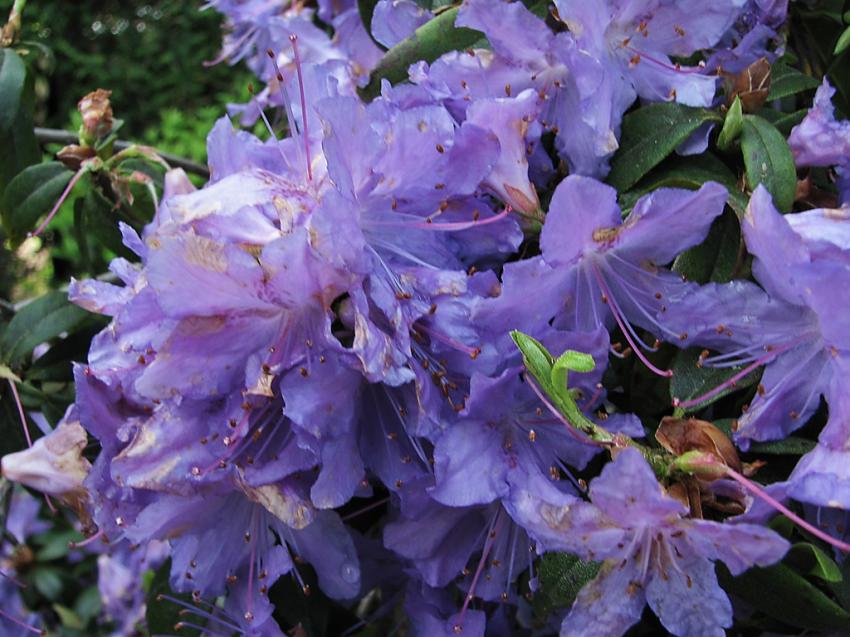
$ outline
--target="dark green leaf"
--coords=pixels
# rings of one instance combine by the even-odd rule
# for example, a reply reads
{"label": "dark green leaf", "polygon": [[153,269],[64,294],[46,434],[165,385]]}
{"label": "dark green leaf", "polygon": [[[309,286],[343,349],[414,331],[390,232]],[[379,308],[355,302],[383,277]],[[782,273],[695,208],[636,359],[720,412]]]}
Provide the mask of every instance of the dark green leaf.
{"label": "dark green leaf", "polygon": [[36,589],[49,600],[54,600],[58,598],[62,592],[63,587],[63,583],[60,569],[56,567],[39,565],[32,571],[32,578]]}
{"label": "dark green leaf", "polygon": [[0,351],[5,362],[14,368],[25,360],[37,345],[54,338],[65,332],[71,332],[87,319],[88,313],[68,301],[65,293],[57,291],[47,294],[29,303],[19,310],[9,324],[0,341]]}
{"label": "dark green leaf", "polygon": [[782,116],[772,123],[779,131],[785,135],[790,134],[792,128],[801,122],[809,110],[804,108],[790,113],[784,114]]}
{"label": "dark green leaf", "polygon": [[754,189],[760,183],[764,185],[770,193],[777,208],[784,213],[790,211],[796,192],[796,170],[792,154],[787,142],[777,128],[761,117],[750,115],[744,117],[744,125],[741,143],[749,188]]}
{"label": "dark green leaf", "polygon": [[722,215],[715,220],[704,242],[680,254],[673,263],[673,270],[681,274],[689,280],[701,283],[730,281],[735,273],[740,254],[741,231],[738,219],[734,213],[727,209]]}
{"label": "dark green leaf", "polygon": [[766,442],[752,442],[749,449],[753,454],[782,455],[792,455],[799,456],[809,452],[815,448],[816,443],[807,439],[795,436],[789,436],[781,440]]}
{"label": "dark green leaf", "polygon": [[827,582],[835,583],[842,581],[842,574],[840,568],[826,553],[816,546],[810,543],[801,542],[793,545],[783,561],[804,575],[813,576]]}
{"label": "dark green leaf", "polygon": [[26,77],[26,68],[22,60],[13,50],[6,48],[0,48],[0,132],[8,131],[14,124],[21,106]]}
{"label": "dark green leaf", "polygon": [[696,190],[708,181],[714,181],[726,186],[729,193],[728,203],[741,218],[744,214],[748,200],[744,194],[739,190],[735,176],[723,162],[709,151],[698,155],[683,157],[670,157],[654,169],[631,190],[621,195],[621,205],[624,210],[632,208],[639,197],[662,187],[675,187]]}
{"label": "dark green leaf", "polygon": [[719,581],[725,590],[740,597],[755,608],[771,617],[795,626],[812,631],[837,630],[847,631],[850,627],[850,615],[834,602],[824,593],[788,566],[781,563],[768,568],[752,568],[734,579],[722,565],[718,570]]}
{"label": "dark green leaf", "polygon": [[540,588],[534,599],[535,614],[540,618],[544,618],[554,611],[562,610],[570,607],[574,601],[580,589],[597,575],[600,567],[600,563],[585,561],[573,555],[562,553],[547,553],[541,558],[539,568],[539,578]]}
{"label": "dark green leaf", "polygon": [[743,128],[743,107],[740,99],[737,94],[725,117],[723,126],[717,140],[718,147],[722,150],[729,150],[740,135]]}
{"label": "dark green leaf", "polygon": [[423,60],[430,63],[446,52],[471,47],[484,37],[482,33],[475,30],[454,26],[459,8],[452,8],[440,14],[416,30],[412,36],[390,49],[383,57],[372,72],[369,84],[358,92],[364,100],[371,100],[380,93],[381,80],[386,79],[394,84],[407,79],[409,66],[418,61]]}
{"label": "dark green leaf", "polygon": [[[27,447],[27,443],[23,433],[22,427],[10,387],[8,382],[4,380],[0,384],[0,456],[19,451]],[[0,480],[0,485],[5,481]]]}
{"label": "dark green leaf", "polygon": [[842,33],[837,42],[833,51],[833,55],[839,55],[850,46],[850,27],[847,27]]}
{"label": "dark green leaf", "polygon": [[32,92],[31,81],[25,89],[24,103],[18,111],[12,125],[7,129],[0,129],[0,213],[3,212],[2,203],[4,191],[12,178],[27,166],[34,164],[41,159],[41,151],[34,132],[31,112]]}
{"label": "dark green leaf", "polygon": [[[178,595],[171,590],[169,583],[169,576],[171,568],[171,559],[168,559],[156,572],[148,590],[146,610],[146,618],[148,631],[150,635],[165,634],[173,634],[175,625],[183,618],[180,614],[183,607],[160,596],[166,596],[178,599],[191,604],[191,597],[187,595]],[[197,630],[185,628],[179,632],[183,635],[196,636],[200,634]],[[191,619],[193,623],[201,625],[205,623],[203,619],[193,616]]]}
{"label": "dark green leaf", "polygon": [[34,229],[40,217],[49,212],[59,199],[64,189],[74,174],[59,162],[47,162],[28,167],[18,174],[8,185],[4,194],[3,208],[4,214],[3,221],[10,238],[14,241],[24,238],[26,233]]}
{"label": "dark green leaf", "polygon": [[[670,383],[670,396],[675,401],[686,402],[701,396],[718,387],[743,370],[744,366],[721,369],[714,369],[706,367],[697,367],[699,356],[699,350],[693,349],[679,350],[674,358],[671,368],[673,373]],[[711,397],[692,407],[684,408],[685,413],[695,412],[713,403],[732,392],[752,385],[757,382],[761,374],[761,369],[756,369],[737,381],[734,386],[727,387]]]}
{"label": "dark green leaf", "polygon": [[620,146],[612,161],[608,182],[619,190],[625,190],[631,187],[672,152],[704,123],[721,121],[721,116],[714,111],[688,107],[674,102],[655,103],[640,108],[624,117]]}
{"label": "dark green leaf", "polygon": [[816,78],[805,74],[781,62],[777,62],[772,66],[770,91],[768,95],[768,101],[779,99],[805,91],[817,88],[820,84]]}
{"label": "dark green leaf", "polygon": [[76,541],[80,541],[84,539],[77,531],[71,530],[66,531],[52,531],[39,537],[37,542],[41,547],[36,552],[36,558],[38,562],[43,562],[52,560],[66,556],[69,552],[69,542]]}

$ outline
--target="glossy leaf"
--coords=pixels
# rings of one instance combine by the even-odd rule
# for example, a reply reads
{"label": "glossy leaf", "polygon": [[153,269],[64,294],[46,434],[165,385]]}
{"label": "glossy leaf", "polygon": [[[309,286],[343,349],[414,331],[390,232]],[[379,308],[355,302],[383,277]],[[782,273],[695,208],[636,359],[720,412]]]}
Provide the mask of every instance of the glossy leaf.
{"label": "glossy leaf", "polygon": [[740,135],[743,128],[743,108],[740,98],[736,96],[725,117],[723,126],[717,140],[718,149],[727,150],[731,148],[734,142]]}
{"label": "glossy leaf", "polygon": [[19,310],[9,324],[0,341],[0,352],[4,361],[13,369],[25,361],[37,345],[50,340],[65,332],[70,332],[85,322],[89,315],[86,311],[70,303],[63,292],[56,291],[47,294],[29,303]]}
{"label": "glossy leaf", "polygon": [[796,543],[789,551],[785,559],[787,563],[803,574],[816,577],[824,581],[834,583],[842,581],[842,573],[837,564],[821,549],[810,543]]}
{"label": "glossy leaf", "polygon": [[12,123],[8,129],[0,128],[0,212],[3,212],[3,195],[8,184],[17,174],[27,166],[37,163],[41,157],[41,151],[34,132],[32,117],[32,83],[28,82],[25,88],[21,106],[18,110]]}
{"label": "glossy leaf", "polygon": [[779,99],[805,91],[817,88],[820,84],[816,78],[805,74],[781,62],[776,62],[772,68],[772,79],[770,91],[767,97],[769,101]]}
{"label": "glossy leaf", "polygon": [[839,55],[850,46],[850,26],[848,26],[842,33],[837,42],[833,51],[834,55]]}
{"label": "glossy leaf", "polygon": [[0,131],[8,131],[15,121],[19,110],[21,106],[26,78],[26,68],[23,61],[13,50],[6,48],[0,48]]}
{"label": "glossy leaf", "polygon": [[48,162],[27,167],[9,183],[3,198],[4,226],[10,237],[14,241],[23,239],[27,233],[35,228],[39,218],[49,212],[58,200],[74,174],[59,162]]}
{"label": "glossy leaf", "polygon": [[723,567],[718,569],[719,580],[725,590],[740,597],[757,610],[793,626],[815,631],[838,630],[846,630],[850,625],[850,615],[820,590],[788,566],[781,563],[768,568],[753,568],[733,579]]}
{"label": "glossy leaf", "polygon": [[796,169],[791,151],[784,137],[776,127],[761,117],[749,115],[745,116],[741,140],[741,145],[746,171],[748,185],[752,190],[760,183],[764,185],[772,195],[774,203],[781,212],[790,211],[796,193]]}
{"label": "glossy leaf", "polygon": [[412,36],[396,45],[387,52],[372,72],[369,84],[358,91],[363,99],[370,100],[379,94],[382,79],[387,79],[392,85],[407,79],[409,65],[422,60],[430,63],[446,52],[463,49],[472,46],[484,37],[479,31],[455,26],[458,8],[452,8],[440,14],[416,30]]}
{"label": "glossy leaf", "polygon": [[655,168],[631,190],[621,195],[621,207],[625,211],[633,207],[639,197],[659,188],[666,187],[686,188],[696,190],[709,181],[715,181],[725,186],[729,194],[728,203],[741,218],[744,214],[748,201],[747,197],[741,192],[734,175],[724,163],[709,151],[701,154],[687,157],[670,157]]}
{"label": "glossy leaf", "polygon": [[681,274],[689,280],[700,283],[717,282],[721,283],[730,281],[736,272],[740,256],[741,234],[739,222],[735,214],[728,210],[714,221],[707,237],[701,244],[683,252],[674,261],[673,270]]}
{"label": "glossy leaf", "polygon": [[[671,368],[673,373],[670,383],[670,393],[671,399],[677,399],[682,402],[686,402],[703,395],[722,384],[745,368],[737,367],[718,369],[696,367],[700,351],[694,348],[678,351],[673,360]],[[751,372],[731,386],[724,389],[713,396],[689,408],[684,408],[685,413],[690,413],[698,411],[735,391],[751,386],[757,382],[761,375],[761,368]]]}
{"label": "glossy leaf", "polygon": [[620,146],[611,163],[611,170],[607,181],[618,190],[626,190],[635,184],[654,167],[668,156],[704,123],[722,121],[721,116],[713,111],[689,107],[673,102],[651,104],[640,108],[625,116],[623,120]]}

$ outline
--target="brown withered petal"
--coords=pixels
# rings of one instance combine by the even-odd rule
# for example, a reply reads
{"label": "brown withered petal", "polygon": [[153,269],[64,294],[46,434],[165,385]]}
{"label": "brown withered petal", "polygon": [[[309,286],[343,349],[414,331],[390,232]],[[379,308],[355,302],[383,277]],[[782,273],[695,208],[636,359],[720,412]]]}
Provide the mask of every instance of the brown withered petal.
{"label": "brown withered petal", "polygon": [[83,122],[83,127],[88,135],[95,139],[102,137],[110,132],[113,126],[113,113],[110,102],[111,91],[103,89],[98,89],[83,97],[78,103],[78,109],[82,116]]}
{"label": "brown withered petal", "polygon": [[763,57],[755,61],[738,74],[726,75],[727,81],[727,97],[728,105],[731,105],[735,97],[739,96],[744,112],[755,112],[763,106],[769,93],[771,82],[771,66],[767,58]]}
{"label": "brown withered petal", "polygon": [[690,476],[684,476],[679,480],[666,488],[667,495],[673,498],[689,508],[689,513],[688,517],[699,519],[703,517],[702,505],[703,495],[699,480]]}
{"label": "brown withered petal", "polygon": [[57,154],[57,159],[70,169],[75,171],[79,169],[83,161],[96,155],[94,148],[77,145],[72,144],[64,147]]}
{"label": "brown withered petal", "polygon": [[741,471],[741,463],[733,444],[723,432],[710,422],[696,419],[681,419],[670,417],[664,417],[661,422],[655,434],[656,439],[665,449],[677,455],[696,450],[712,454],[736,471]]}

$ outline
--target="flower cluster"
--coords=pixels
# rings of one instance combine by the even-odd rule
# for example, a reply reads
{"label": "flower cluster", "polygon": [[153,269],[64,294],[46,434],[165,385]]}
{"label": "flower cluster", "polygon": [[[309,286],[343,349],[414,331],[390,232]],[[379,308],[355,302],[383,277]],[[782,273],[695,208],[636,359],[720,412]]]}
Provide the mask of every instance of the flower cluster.
{"label": "flower cluster", "polygon": [[[172,589],[218,605],[190,607],[211,634],[282,635],[268,593],[279,579],[292,576],[307,595],[313,579],[329,598],[354,601],[376,590],[385,613],[402,595],[413,635],[519,634],[526,590],[536,588],[535,561],[545,551],[565,551],[601,565],[562,619],[561,635],[617,635],[638,621],[646,604],[675,635],[717,635],[732,624],[732,604],[718,583],[713,563],[722,561],[733,575],[780,560],[788,542],[762,525],[701,515],[673,471],[660,471],[630,443],[651,433],[635,414],[609,400],[608,363],[632,355],[648,373],[667,380],[675,373],[658,350],[699,347],[699,368],[734,371],[705,395],[672,401],[671,409],[698,406],[763,367],[763,377],[733,436],[738,447],[784,438],[807,422],[826,398],[829,416],[816,447],[803,457],[785,485],[787,496],[818,507],[850,510],[850,361],[850,211],[845,207],[780,215],[764,185],[755,188],[741,225],[754,279],[699,285],[670,268],[677,256],[702,243],[725,209],[728,187],[711,180],[694,189],[659,188],[626,202],[605,182],[626,113],[637,101],[716,106],[721,74],[777,50],[786,3],[741,0],[645,2],[555,0],[545,20],[521,2],[464,0],[455,25],[481,31],[490,44],[411,65],[408,84],[383,83],[380,96],[367,103],[356,94],[383,55],[433,16],[411,0],[378,0],[367,26],[356,2],[283,3],[264,0],[209,0],[229,20],[222,60],[244,60],[267,85],[252,103],[234,109],[249,123],[274,105],[287,111],[289,137],[264,142],[221,119],[207,138],[211,180],[198,190],[179,169],[168,173],[155,219],[140,233],[122,225],[124,243],[139,261],[113,260],[115,282],[73,280],[69,297],[85,309],[112,317],[74,373],[77,393],[72,415],[101,446],[84,482],[86,507],[100,536],[110,542],[169,543]],[[613,446],[598,445],[549,410],[508,333],[516,328],[552,350],[589,353],[594,364],[570,375],[569,393],[587,420],[610,434]],[[835,120],[827,82],[790,141],[798,166],[837,166],[844,203],[850,164],[849,124]],[[700,129],[678,149],[684,154],[705,150],[708,130]],[[356,522],[362,510],[380,516],[378,536]],[[721,479],[697,488],[717,494],[734,487]],[[604,447],[615,457],[598,474]]]}

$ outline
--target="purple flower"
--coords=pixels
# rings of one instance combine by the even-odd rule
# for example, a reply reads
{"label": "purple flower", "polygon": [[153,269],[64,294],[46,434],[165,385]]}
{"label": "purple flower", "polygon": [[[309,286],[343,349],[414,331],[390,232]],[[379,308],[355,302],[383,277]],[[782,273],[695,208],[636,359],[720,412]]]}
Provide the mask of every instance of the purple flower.
{"label": "purple flower", "polygon": [[734,74],[742,72],[745,68],[764,56],[772,62],[783,52],[785,37],[780,30],[787,17],[788,0],[748,0],[735,23],[713,48],[713,52],[706,63],[706,69],[711,72],[720,71]]}
{"label": "purple flower", "polygon": [[682,335],[665,327],[667,307],[692,288],[679,277],[660,266],[670,262],[678,253],[700,242],[707,232],[714,218],[722,212],[727,192],[721,185],[709,182],[695,192],[675,189],[659,189],[639,200],[627,218],[623,221],[613,188],[587,177],[569,176],[555,190],[540,238],[541,256],[504,265],[501,297],[481,301],[474,316],[486,325],[502,323],[509,317],[510,327],[534,335],[551,325],[558,329],[591,332],[601,327],[619,326],[636,354],[654,371],[666,375],[646,361],[640,349],[654,349],[642,341],[630,324],[640,325],[660,338],[677,341]]}
{"label": "purple flower", "polygon": [[788,140],[798,166],[836,166],[839,173],[839,200],[846,205],[850,204],[850,136],[850,121],[844,120],[840,121],[836,120],[831,99],[836,91],[825,77],[823,82],[816,92],[813,106],[800,124],[793,128]]}
{"label": "purple flower", "polygon": [[[15,569],[14,548],[3,537],[0,541],[0,637],[15,637],[37,631],[44,623],[40,617],[26,608],[20,594],[22,584],[18,579],[19,575]],[[31,536],[48,530],[51,525],[39,519],[41,503],[21,488],[17,486],[12,492],[9,506],[4,521],[6,531],[17,542],[24,545]]]}
{"label": "purple flower", "polygon": [[[451,611],[449,605],[436,603],[423,617],[418,615],[423,609],[416,610],[417,621],[427,625],[436,625],[445,620],[444,629],[448,635],[461,629],[465,635],[468,626],[473,635],[483,634],[476,631],[483,627],[484,616],[468,607],[475,597],[488,601],[511,602],[517,598],[515,581],[526,568],[530,568],[534,587],[533,557],[528,537],[522,527],[514,522],[500,503],[468,507],[447,507],[431,499],[426,492],[427,481],[422,481],[401,491],[401,514],[384,527],[384,542],[387,547],[412,562],[427,587],[444,588],[459,577],[458,586],[466,592],[465,602],[459,612],[447,618]],[[571,495],[558,501],[572,501]]]}
{"label": "purple flower", "polygon": [[[571,474],[566,464],[581,470],[601,449],[587,443],[549,414],[541,411],[538,397],[521,377],[517,367],[509,367],[495,378],[474,374],[471,381],[470,397],[458,421],[438,439],[434,451],[436,484],[429,492],[435,500],[451,506],[464,506],[489,503],[501,498],[510,498],[516,489],[549,495],[554,501],[562,496],[565,487],[559,484],[563,473]],[[592,352],[597,362],[595,372],[571,376],[571,386],[586,410],[592,409],[602,396],[601,379],[607,359],[608,341],[606,332],[601,329],[594,333],[554,334],[543,340],[554,351],[579,348]],[[605,420],[605,426],[638,437],[644,434],[637,417],[616,415]]]}
{"label": "purple flower", "polygon": [[600,177],[607,172],[607,161],[617,148],[621,117],[637,96],[654,101],[674,100],[692,106],[709,106],[714,96],[717,78],[704,74],[699,67],[687,68],[671,61],[670,56],[686,57],[715,44],[734,22],[745,0],[729,0],[712,4],[710,10],[691,2],[670,4],[655,1],[638,6],[617,0],[588,3],[563,0],[556,2],[559,19],[569,27],[569,33],[556,35],[519,3],[467,0],[459,14],[457,24],[484,31],[495,52],[475,52],[476,59],[450,54],[429,68],[414,71],[414,79],[442,97],[456,102],[460,98],[496,97],[533,87],[550,101],[542,117],[557,131],[556,145],[561,156],[567,160],[573,173]]}
{"label": "purple flower", "polygon": [[757,394],[738,422],[736,441],[745,450],[751,440],[779,440],[804,424],[819,406],[819,397],[824,394],[835,417],[821,434],[821,442],[836,450],[843,447],[848,436],[841,404],[850,330],[845,313],[839,310],[850,302],[850,264],[848,260],[850,217],[845,209],[815,210],[782,216],[774,207],[767,189],[760,187],[753,193],[742,227],[748,249],[755,258],[752,272],[764,291],[749,282],[738,281],[723,285],[710,284],[684,298],[672,315],[676,328],[689,331],[692,341],[717,350],[722,354],[702,358],[701,365],[714,368],[743,367],[733,378],[740,378],[762,365],[766,365]]}
{"label": "purple flower", "polygon": [[603,636],[620,635],[638,621],[647,603],[668,631],[681,636],[724,635],[723,629],[732,625],[732,605],[717,581],[713,562],[722,560],[735,576],[753,565],[769,565],[779,560],[788,549],[789,543],[768,529],[750,524],[728,524],[684,517],[688,511],[681,503],[665,494],[649,466],[636,449],[628,448],[621,452],[590,485],[591,504],[580,501],[563,506],[546,503],[529,494],[523,505],[509,508],[512,516],[528,526],[530,534],[548,550],[568,551],[586,559],[604,562],[597,577],[582,589],[561,627],[561,635]]}
{"label": "purple flower", "polygon": [[98,587],[104,611],[105,619],[114,623],[116,627],[112,635],[118,637],[134,633],[135,627],[145,620],[146,604],[146,592],[142,583],[144,573],[159,566],[167,557],[167,545],[162,542],[153,541],[142,547],[132,547],[129,542],[122,541],[115,547],[111,547],[109,552],[98,555]]}
{"label": "purple flower", "polygon": [[385,47],[390,48],[412,35],[417,28],[429,20],[432,16],[430,12],[412,0],[379,0],[375,5],[372,19],[371,30],[373,37]]}

